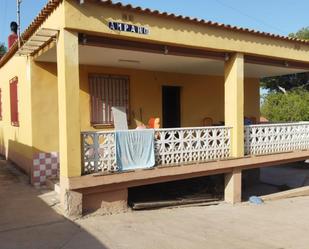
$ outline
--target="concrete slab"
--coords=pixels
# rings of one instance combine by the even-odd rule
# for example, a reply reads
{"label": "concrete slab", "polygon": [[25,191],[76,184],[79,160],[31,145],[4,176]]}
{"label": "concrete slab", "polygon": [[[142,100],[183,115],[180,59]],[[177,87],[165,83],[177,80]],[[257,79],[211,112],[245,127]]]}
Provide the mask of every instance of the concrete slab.
{"label": "concrete slab", "polygon": [[292,249],[307,249],[309,241],[307,234],[309,230],[308,222],[309,216],[307,209],[307,205],[309,205],[309,196],[299,198],[269,202],[259,206],[249,204],[245,203],[233,206],[226,204],[216,206],[204,207],[196,207],[169,209],[134,212],[104,217],[100,216],[88,217],[81,220],[77,221],[82,227],[87,227],[87,231],[105,241],[107,247],[111,248],[158,249],[156,248],[167,249],[173,248],[182,249],[192,248],[243,249],[260,249],[264,248],[271,249],[287,248]]}
{"label": "concrete slab", "polygon": [[7,249],[131,249],[185,249],[189,248],[196,249],[248,249],[307,249],[309,241],[308,233],[309,229],[309,197],[302,197],[266,202],[260,206],[244,203],[235,205],[221,204],[216,206],[179,208],[132,212],[109,216],[93,215],[82,218],[72,222],[55,212],[53,208],[56,203],[53,194],[49,192],[42,192],[34,189],[27,184],[27,180],[11,171],[11,167],[0,161],[0,249]]}
{"label": "concrete slab", "polygon": [[6,161],[0,161],[0,173],[1,177],[0,182],[0,222],[0,232],[25,227],[46,223],[63,221],[63,218],[56,213],[43,202],[39,197],[41,193],[27,183],[27,177],[18,171],[13,167],[6,165]]}
{"label": "concrete slab", "polygon": [[268,200],[269,201],[283,199],[296,197],[305,196],[309,196],[309,186],[304,186],[306,187],[302,187],[285,191],[274,193],[262,196],[261,197],[264,201]]}

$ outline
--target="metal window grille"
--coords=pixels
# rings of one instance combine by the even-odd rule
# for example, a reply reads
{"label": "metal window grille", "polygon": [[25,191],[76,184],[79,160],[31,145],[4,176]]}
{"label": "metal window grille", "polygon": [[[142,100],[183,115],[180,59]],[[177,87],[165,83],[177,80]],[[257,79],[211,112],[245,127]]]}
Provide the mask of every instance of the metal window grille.
{"label": "metal window grille", "polygon": [[14,126],[19,126],[19,120],[18,103],[18,79],[19,78],[15,77],[14,78],[10,80],[10,98],[11,116],[11,124]]}
{"label": "metal window grille", "polygon": [[105,125],[113,125],[112,106],[121,106],[126,108],[127,116],[129,113],[129,78],[125,76],[109,75],[95,74],[97,75],[91,74],[93,75],[89,75],[89,83],[91,99],[91,124],[94,125],[100,124]]}

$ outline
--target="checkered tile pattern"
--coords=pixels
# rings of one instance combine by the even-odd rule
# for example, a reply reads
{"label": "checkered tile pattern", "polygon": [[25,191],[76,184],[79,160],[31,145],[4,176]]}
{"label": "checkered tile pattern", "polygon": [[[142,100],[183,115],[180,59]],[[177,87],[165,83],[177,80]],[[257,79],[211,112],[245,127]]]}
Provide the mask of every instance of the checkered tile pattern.
{"label": "checkered tile pattern", "polygon": [[47,176],[48,177],[57,177],[59,174],[59,156],[57,152],[53,152],[49,153],[39,153],[34,155],[33,160],[33,170],[32,181],[33,185],[38,186],[46,185],[45,184]]}

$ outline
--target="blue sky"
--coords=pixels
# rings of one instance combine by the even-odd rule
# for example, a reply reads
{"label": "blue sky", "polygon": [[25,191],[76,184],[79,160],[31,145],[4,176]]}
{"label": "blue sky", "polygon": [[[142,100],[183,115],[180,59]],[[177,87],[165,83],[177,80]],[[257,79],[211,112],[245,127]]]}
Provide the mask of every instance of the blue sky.
{"label": "blue sky", "polygon": [[[122,3],[131,3],[132,5],[146,7],[179,14],[206,19],[223,23],[241,26],[274,33],[285,35],[296,31],[302,27],[309,26],[308,12],[309,8],[309,0],[260,0],[256,1],[250,0],[163,0],[123,0]],[[9,22],[16,19],[16,0],[0,0],[0,42],[6,42],[9,31]],[[22,23],[21,27],[23,31],[30,23],[40,10],[47,2],[47,0],[22,0]]]}

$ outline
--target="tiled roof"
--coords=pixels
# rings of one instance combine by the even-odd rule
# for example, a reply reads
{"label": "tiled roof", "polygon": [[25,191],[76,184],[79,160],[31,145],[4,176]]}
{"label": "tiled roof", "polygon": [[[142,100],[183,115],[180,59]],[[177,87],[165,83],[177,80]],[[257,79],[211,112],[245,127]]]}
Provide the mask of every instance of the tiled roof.
{"label": "tiled roof", "polygon": [[[148,8],[135,7],[129,4],[125,5],[119,2],[115,2],[111,0],[96,0],[93,2],[97,2],[104,5],[113,7],[125,10],[148,14],[159,17],[164,17],[179,20],[185,21],[190,23],[194,23],[198,25],[204,25],[217,28],[221,28],[227,30],[245,33],[281,40],[294,42],[299,44],[304,44],[308,45],[309,41],[270,33],[258,31],[251,29],[235,26],[223,24],[202,19],[194,18],[186,16],[178,15],[172,14],[174,13],[161,12],[157,10],[152,10]],[[25,31],[22,35],[23,40],[27,40],[30,36],[34,34],[39,27],[47,18],[58,6],[63,0],[50,0],[46,5]],[[2,57],[0,61],[0,68],[18,51],[17,43],[15,43],[10,49],[7,54]]]}

